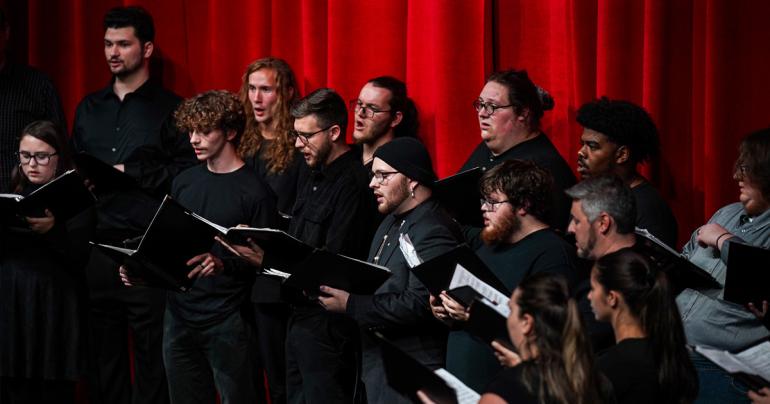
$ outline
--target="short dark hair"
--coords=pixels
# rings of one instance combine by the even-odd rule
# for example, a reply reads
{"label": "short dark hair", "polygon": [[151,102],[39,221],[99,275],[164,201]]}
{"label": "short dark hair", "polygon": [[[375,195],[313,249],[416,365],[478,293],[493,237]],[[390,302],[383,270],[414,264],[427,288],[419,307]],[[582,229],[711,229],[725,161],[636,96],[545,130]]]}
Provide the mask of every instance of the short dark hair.
{"label": "short dark hair", "polygon": [[765,128],[752,133],[745,137],[741,142],[739,149],[739,156],[736,162],[735,171],[736,175],[741,175],[741,166],[746,166],[746,174],[752,182],[759,188],[762,195],[766,201],[770,201],[770,128]]}
{"label": "short dark hair", "polygon": [[565,191],[572,199],[580,201],[584,212],[590,222],[594,222],[602,212],[606,212],[615,222],[617,226],[617,232],[621,234],[630,234],[634,232],[636,219],[636,203],[631,189],[618,177],[614,175],[604,175],[583,180]]}
{"label": "short dark hair", "polygon": [[547,220],[547,215],[550,209],[553,180],[551,174],[538,166],[534,162],[514,159],[502,163],[487,171],[480,180],[480,190],[483,195],[488,196],[497,190],[506,195],[506,198],[514,208],[523,208],[529,213],[541,221]]}
{"label": "short dark hair", "polygon": [[596,100],[586,103],[579,108],[576,118],[577,122],[585,128],[593,130],[604,135],[615,144],[628,147],[630,154],[630,161],[635,164],[646,161],[657,156],[659,152],[660,144],[658,131],[652,119],[646,110],[631,102],[620,100],[612,100],[606,97],[602,97]]}
{"label": "short dark hair", "polygon": [[195,131],[206,133],[216,129],[226,132],[234,131],[236,135],[232,142],[237,147],[245,126],[245,113],[241,103],[235,94],[222,90],[212,90],[197,95],[184,101],[174,113],[179,130],[188,133]]}
{"label": "short dark hair", "polygon": [[376,87],[388,90],[391,94],[389,101],[389,107],[393,116],[398,111],[402,112],[402,120],[394,129],[394,133],[395,137],[416,137],[419,127],[418,114],[417,109],[412,99],[407,96],[407,88],[404,82],[392,76],[381,76],[371,79],[367,82]]}
{"label": "short dark hair", "polygon": [[554,105],[554,100],[547,91],[535,85],[528,76],[526,70],[519,70],[511,69],[497,72],[490,75],[486,82],[493,82],[498,83],[506,87],[508,91],[509,104],[513,105],[514,110],[516,114],[522,114],[525,109],[529,111],[527,124],[530,129],[534,130],[540,128],[540,121],[545,111],[553,109]]}
{"label": "short dark hair", "polygon": [[142,44],[154,41],[155,31],[152,17],[144,8],[137,6],[130,6],[126,7],[116,7],[109,10],[105,15],[103,23],[105,32],[109,28],[118,29],[116,28],[133,27],[136,36]]}
{"label": "short dark hair", "polygon": [[310,115],[314,115],[320,128],[324,128],[336,125],[340,126],[343,140],[346,132],[348,116],[346,104],[340,95],[330,88],[321,88],[314,91],[298,101],[291,107],[291,114],[294,119],[299,119]]}

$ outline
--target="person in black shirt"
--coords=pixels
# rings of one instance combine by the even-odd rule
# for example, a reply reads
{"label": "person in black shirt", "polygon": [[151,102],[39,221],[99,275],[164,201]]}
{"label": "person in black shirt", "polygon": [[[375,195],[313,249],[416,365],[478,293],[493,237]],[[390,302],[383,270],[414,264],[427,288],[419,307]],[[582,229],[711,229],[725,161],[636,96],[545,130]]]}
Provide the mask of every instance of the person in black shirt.
{"label": "person in black shirt", "polygon": [[381,146],[398,137],[416,137],[418,125],[417,110],[412,100],[408,98],[406,84],[397,78],[389,76],[380,76],[369,80],[361,89],[357,99],[351,100],[350,105],[354,118],[353,138],[356,144],[360,149],[362,162],[370,174],[375,151]]}
{"label": "person in black shirt", "polygon": [[[510,290],[515,289],[521,280],[534,273],[557,273],[569,278],[574,276],[575,249],[545,223],[551,200],[552,179],[549,173],[530,161],[518,160],[508,160],[485,172],[480,182],[480,189],[483,196],[482,209],[485,225],[479,238],[468,241],[481,259],[503,283]],[[480,392],[500,369],[500,365],[489,346],[477,341],[464,331],[450,332],[448,347],[447,370],[475,390]],[[444,291],[433,307],[434,315],[443,321],[448,315],[458,326],[468,319],[468,311]],[[504,355],[515,355],[500,344],[494,343],[495,350]]]}
{"label": "person in black shirt", "polygon": [[514,292],[509,302],[510,312],[507,322],[510,338],[523,362],[512,368],[507,368],[500,372],[481,397],[480,404],[507,403],[573,403],[582,404],[607,402],[611,400],[611,393],[594,367],[591,348],[585,334],[576,301],[570,297],[566,279],[558,275],[539,273],[531,276],[522,281]]}
{"label": "person in black shirt", "polygon": [[[347,122],[347,108],[341,97],[331,89],[319,89],[299,101],[292,109],[296,139],[295,145],[302,153],[306,163],[313,171],[301,190],[293,210],[288,232],[309,245],[364,260],[372,236],[371,225],[375,210],[371,194],[367,187],[367,175],[360,160],[343,141]],[[343,314],[327,313],[314,301],[297,304],[290,320],[287,336],[287,383],[288,403],[302,403],[353,402],[355,394],[360,394],[357,370],[358,328],[353,320]],[[307,291],[311,295],[317,295],[319,291]]]}
{"label": "person in black shirt", "polygon": [[66,124],[59,97],[55,88],[47,76],[37,70],[23,64],[16,64],[7,58],[6,51],[10,36],[10,25],[2,8],[0,8],[0,95],[0,160],[0,192],[8,192],[10,179],[14,168],[18,163],[13,155],[18,144],[20,133],[27,124],[39,120],[48,120],[56,124],[62,134],[66,133]]}
{"label": "person in black shirt", "polygon": [[[90,209],[68,220],[55,216],[47,209],[44,217],[25,217],[26,225],[0,222],[0,402],[9,404],[24,403],[75,403],[75,383],[80,380],[85,370],[85,352],[87,337],[85,333],[85,302],[86,296],[84,270],[87,258],[88,242],[93,223],[93,211]],[[71,168],[71,161],[65,138],[59,131],[58,126],[49,121],[36,121],[24,128],[17,150],[19,168],[12,178],[12,192],[26,196]]]}
{"label": "person in black shirt", "polygon": [[594,349],[598,352],[614,343],[612,328],[608,324],[596,321],[587,298],[590,288],[590,269],[593,262],[605,255],[627,247],[633,247],[637,241],[634,230],[635,200],[631,191],[620,178],[613,176],[601,176],[584,180],[567,190],[566,194],[572,198],[571,217],[568,232],[574,235],[578,257],[587,260],[579,265],[578,281],[574,291],[582,315]]}
{"label": "person in black shirt", "polygon": [[[217,391],[223,403],[251,403],[256,401],[251,353],[253,348],[251,331],[242,309],[248,298],[254,277],[254,268],[216,244],[211,252],[192,257],[187,264],[193,267],[188,277],[198,277],[187,293],[169,293],[164,322],[163,352],[172,403],[209,403],[214,401]],[[231,227],[244,224],[254,227],[273,227],[277,220],[274,196],[238,155],[237,146],[245,121],[243,108],[235,95],[224,91],[210,91],[184,101],[175,115],[181,130],[189,133],[190,141],[198,158],[206,163],[188,169],[178,175],[173,184],[171,196],[188,209],[224,227]]]}
{"label": "person in black shirt", "polygon": [[[154,48],[154,29],[151,16],[141,8],[127,7],[111,9],[104,17],[104,51],[113,79],[107,87],[85,97],[76,109],[72,140],[75,152],[86,152],[124,172],[137,180],[141,189],[109,194],[100,193],[97,185],[95,191],[100,197],[97,205],[98,223],[94,241],[112,245],[120,245],[143,234],[159,204],[156,198],[167,194],[174,175],[195,163],[195,157],[187,139],[176,130],[170,117],[181,99],[150,78],[150,61]],[[91,296],[92,361],[94,365],[88,385],[92,403],[166,403],[168,399],[161,347],[165,292],[151,288],[128,289],[121,287],[114,263],[93,254],[87,272]],[[130,373],[127,325],[133,330],[134,388]]]}
{"label": "person in black shirt", "polygon": [[[443,367],[446,351],[446,327],[432,318],[429,306],[429,292],[411,272],[409,261],[403,252],[402,239],[407,236],[419,261],[429,260],[455,248],[463,237],[460,228],[432,197],[431,187],[436,178],[428,152],[418,140],[409,137],[396,139],[379,147],[373,154],[373,179],[369,182],[378,203],[379,212],[387,215],[378,229],[369,250],[369,262],[385,266],[391,271],[391,276],[371,295],[357,295],[327,286],[321,286],[320,304],[328,311],[347,314],[354,319],[363,330],[375,329],[386,335],[391,342],[430,368]],[[363,358],[363,375],[368,404],[409,402],[408,398],[403,396],[388,386],[379,344],[368,333],[362,332]]]}
{"label": "person in black shirt", "polygon": [[575,177],[564,159],[540,128],[540,121],[545,111],[553,108],[553,100],[548,93],[534,85],[524,70],[507,70],[494,73],[489,77],[478,98],[473,104],[479,120],[482,141],[471,154],[460,170],[464,171],[477,167],[487,170],[503,161],[514,159],[531,160],[550,173],[554,179],[552,210],[547,221],[554,229],[565,230],[569,215],[569,199],[562,193],[566,189],[576,183]]}
{"label": "person in black shirt", "polygon": [[[298,189],[307,177],[309,170],[298,150],[294,147],[293,122],[289,108],[300,96],[295,76],[290,67],[284,60],[270,57],[253,61],[244,72],[240,95],[246,114],[246,126],[238,149],[247,164],[255,169],[259,178],[267,183],[277,198],[277,207],[283,219],[279,227],[284,229],[288,226],[290,214],[296,200]],[[278,278],[258,274],[252,289],[251,300],[254,304],[259,360],[258,368],[264,369],[267,378],[271,403],[280,404],[286,402],[285,379],[285,344],[289,307],[280,298],[280,282]],[[259,371],[256,383],[260,401],[267,397],[263,380]]]}
{"label": "person in black shirt", "polygon": [[577,164],[578,172],[583,179],[606,174],[618,175],[632,189],[636,204],[636,226],[647,230],[672,248],[676,248],[677,232],[677,221],[670,208],[657,191],[637,170],[637,165],[659,155],[659,137],[657,128],[648,113],[642,108],[630,102],[614,100],[603,97],[594,101],[588,102],[579,108],[576,119],[584,128],[581,138],[581,147],[578,153]]}
{"label": "person in black shirt", "polygon": [[644,256],[628,247],[603,256],[596,263],[591,274],[591,290],[588,296],[597,320],[611,323],[615,334],[616,344],[600,355],[598,362],[599,368],[612,382],[618,403],[690,403],[698,396],[698,378],[685,345],[686,339],[679,312],[666,275]]}

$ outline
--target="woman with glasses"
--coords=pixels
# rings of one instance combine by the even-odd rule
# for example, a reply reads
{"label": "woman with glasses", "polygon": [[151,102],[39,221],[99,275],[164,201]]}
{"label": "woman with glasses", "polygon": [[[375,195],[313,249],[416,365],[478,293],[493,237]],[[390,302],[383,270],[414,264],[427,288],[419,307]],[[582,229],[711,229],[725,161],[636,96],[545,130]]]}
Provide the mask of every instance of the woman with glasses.
{"label": "woman with glasses", "polygon": [[618,403],[688,403],[693,401],[697,395],[698,381],[693,365],[689,358],[681,319],[666,276],[644,256],[628,248],[601,257],[595,264],[590,278],[591,288],[588,297],[597,320],[611,323],[617,343],[602,353],[598,360],[598,368],[611,380]]}
{"label": "woman with glasses", "polygon": [[[26,225],[22,228],[0,223],[0,403],[63,403],[74,402],[75,382],[81,378],[85,337],[83,315],[85,292],[84,268],[93,212],[87,211],[63,224],[47,209],[42,217],[25,217]],[[23,129],[18,151],[19,165],[12,175],[12,191],[25,196],[47,183],[71,167],[65,140],[54,124],[48,121],[36,121]]]}

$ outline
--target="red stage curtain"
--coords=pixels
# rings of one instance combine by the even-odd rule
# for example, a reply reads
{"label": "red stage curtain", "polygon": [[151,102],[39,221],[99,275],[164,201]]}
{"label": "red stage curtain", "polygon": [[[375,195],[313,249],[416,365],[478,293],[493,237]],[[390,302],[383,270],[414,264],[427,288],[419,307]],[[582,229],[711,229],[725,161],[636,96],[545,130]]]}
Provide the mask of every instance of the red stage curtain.
{"label": "red stage curtain", "polygon": [[486,75],[497,68],[526,68],[537,83],[551,92],[557,105],[543,120],[544,129],[573,167],[581,128],[574,123],[575,110],[584,102],[601,95],[635,101],[649,110],[659,126],[662,138],[662,158],[644,169],[670,203],[680,222],[680,242],[722,205],[738,198],[731,172],[739,139],[751,130],[770,125],[766,98],[770,91],[770,23],[770,2],[717,0],[478,0],[474,1],[412,0],[365,1],[355,0],[191,0],[137,1],[78,0],[60,1],[30,0],[0,0],[11,14],[13,55],[47,72],[59,88],[70,123],[77,103],[85,94],[105,85],[109,78],[102,51],[101,17],[109,7],[124,4],[141,4],[154,15],[157,30],[156,47],[161,57],[164,83],[185,97],[212,88],[237,90],[243,70],[249,61],[269,54],[284,58],[294,67],[304,93],[324,85],[335,88],[347,99],[354,98],[365,79],[386,73],[405,79],[421,114],[421,134],[432,153],[440,176],[455,172],[479,139],[475,114],[470,105],[482,87]]}

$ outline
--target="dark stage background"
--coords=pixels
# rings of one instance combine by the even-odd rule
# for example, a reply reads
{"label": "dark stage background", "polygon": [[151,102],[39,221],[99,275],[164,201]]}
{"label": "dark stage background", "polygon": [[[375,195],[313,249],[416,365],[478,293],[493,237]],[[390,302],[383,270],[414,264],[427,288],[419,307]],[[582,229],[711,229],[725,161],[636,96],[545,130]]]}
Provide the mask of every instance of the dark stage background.
{"label": "dark stage background", "polygon": [[354,98],[366,79],[387,73],[405,79],[421,115],[421,135],[432,153],[440,176],[454,173],[480,139],[472,102],[477,96],[488,72],[511,67],[527,69],[535,82],[552,93],[557,106],[544,117],[544,130],[574,168],[580,128],[574,121],[575,110],[584,102],[601,95],[637,102],[650,111],[662,135],[662,158],[644,170],[665,196],[680,221],[680,243],[719,207],[737,199],[737,187],[730,177],[739,139],[750,131],[770,124],[767,98],[770,91],[770,1],[699,0],[391,0],[165,0],[147,1],[68,0],[0,0],[11,16],[11,57],[38,67],[51,76],[60,93],[70,126],[76,104],[84,95],[107,84],[109,76],[102,50],[102,16],[108,8],[122,4],[141,4],[154,15],[157,30],[156,43],[164,84],[185,97],[211,88],[237,89],[245,66],[252,60],[269,54],[287,59],[296,71],[304,94],[322,85],[335,88],[347,99]]}

